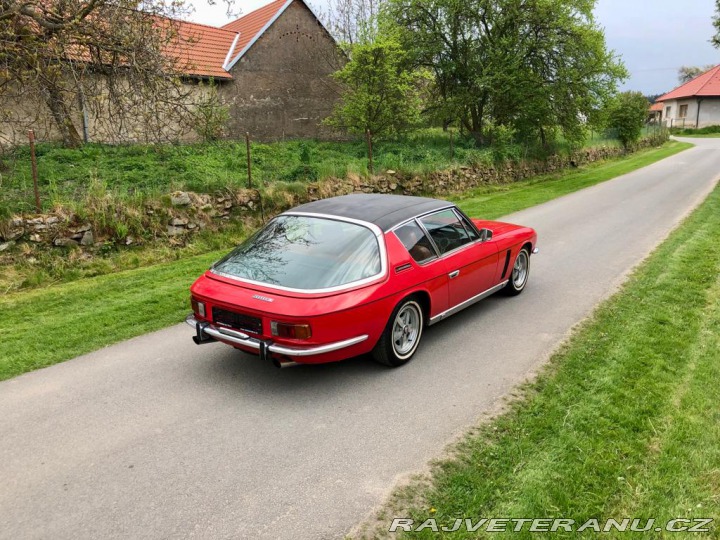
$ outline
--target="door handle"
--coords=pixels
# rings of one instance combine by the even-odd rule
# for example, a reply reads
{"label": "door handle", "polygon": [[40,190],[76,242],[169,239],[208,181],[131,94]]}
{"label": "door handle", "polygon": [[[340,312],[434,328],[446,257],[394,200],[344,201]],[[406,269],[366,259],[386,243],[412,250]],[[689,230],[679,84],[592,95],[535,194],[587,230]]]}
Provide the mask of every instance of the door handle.
{"label": "door handle", "polygon": [[449,278],[452,279],[456,278],[460,274],[460,270],[456,270],[454,271],[449,273]]}

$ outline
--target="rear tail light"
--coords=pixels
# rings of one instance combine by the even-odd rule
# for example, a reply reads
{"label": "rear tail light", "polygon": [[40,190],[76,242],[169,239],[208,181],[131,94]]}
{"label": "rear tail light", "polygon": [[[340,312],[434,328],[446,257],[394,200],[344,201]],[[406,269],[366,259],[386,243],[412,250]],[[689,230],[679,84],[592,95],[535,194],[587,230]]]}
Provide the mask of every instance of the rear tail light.
{"label": "rear tail light", "polygon": [[191,304],[193,312],[201,317],[206,318],[206,308],[204,303],[199,301],[194,298],[191,298]]}
{"label": "rear tail light", "polygon": [[304,324],[295,324],[283,323],[275,321],[271,321],[271,331],[273,336],[296,339],[309,339],[312,334],[310,325]]}

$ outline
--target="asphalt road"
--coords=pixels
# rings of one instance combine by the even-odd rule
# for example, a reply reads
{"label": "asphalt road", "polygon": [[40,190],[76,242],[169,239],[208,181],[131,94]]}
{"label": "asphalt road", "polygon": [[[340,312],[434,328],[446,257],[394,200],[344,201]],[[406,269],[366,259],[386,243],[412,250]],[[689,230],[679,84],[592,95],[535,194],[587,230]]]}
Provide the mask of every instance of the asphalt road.
{"label": "asphalt road", "polygon": [[720,171],[720,140],[694,140],[698,147],[631,174],[507,217],[538,229],[541,254],[533,257],[530,284],[517,298],[493,297],[429,329],[413,362],[398,370],[387,369],[364,357],[333,365],[278,370],[221,344],[196,347],[190,340],[192,330],[183,324],[0,383],[0,537],[9,539],[158,538],[339,539],[383,499],[399,476],[421,469],[453,439],[538,367],[578,321],[586,317],[712,188]]}

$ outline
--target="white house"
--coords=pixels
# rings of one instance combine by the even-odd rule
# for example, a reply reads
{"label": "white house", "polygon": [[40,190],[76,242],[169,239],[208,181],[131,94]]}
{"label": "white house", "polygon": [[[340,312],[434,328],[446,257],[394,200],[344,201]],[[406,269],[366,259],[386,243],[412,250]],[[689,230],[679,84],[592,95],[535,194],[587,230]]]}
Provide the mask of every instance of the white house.
{"label": "white house", "polygon": [[656,99],[656,103],[662,103],[663,108],[661,118],[667,127],[698,128],[714,125],[720,125],[720,65],[718,65],[668,93]]}

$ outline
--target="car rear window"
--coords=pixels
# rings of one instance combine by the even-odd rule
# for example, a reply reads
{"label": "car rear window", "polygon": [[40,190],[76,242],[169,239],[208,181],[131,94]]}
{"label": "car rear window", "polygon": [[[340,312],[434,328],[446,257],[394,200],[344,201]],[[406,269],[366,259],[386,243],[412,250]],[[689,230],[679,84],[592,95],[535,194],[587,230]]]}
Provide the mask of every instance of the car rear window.
{"label": "car rear window", "polygon": [[355,223],[317,217],[284,215],[279,216],[224,258],[214,265],[213,272],[269,285],[309,291],[343,286],[379,275],[382,269],[380,249],[377,238],[369,228]]}

